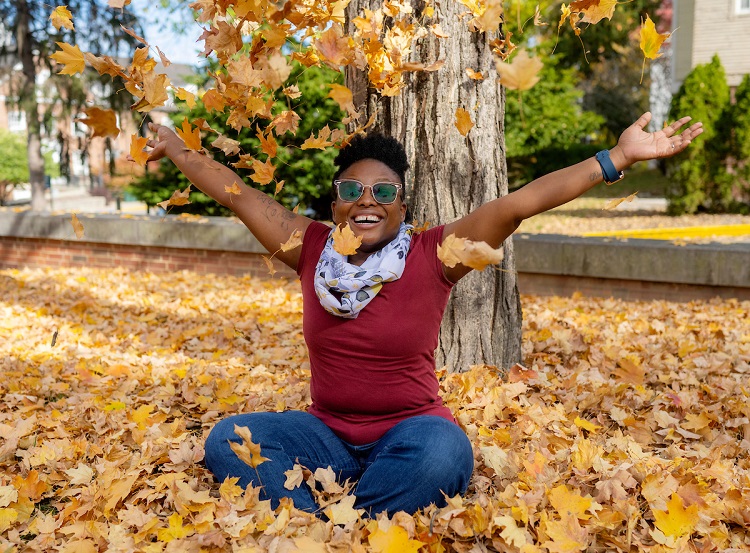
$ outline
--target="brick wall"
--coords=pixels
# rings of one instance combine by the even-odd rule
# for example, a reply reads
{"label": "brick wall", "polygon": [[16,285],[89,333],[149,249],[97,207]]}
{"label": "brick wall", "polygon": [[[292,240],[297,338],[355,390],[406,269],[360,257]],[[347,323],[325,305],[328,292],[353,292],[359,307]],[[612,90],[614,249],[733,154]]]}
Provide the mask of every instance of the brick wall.
{"label": "brick wall", "polygon": [[[188,270],[204,273],[246,275],[268,277],[269,273],[261,254],[215,250],[174,248],[157,246],[131,245],[65,241],[48,239],[0,236],[0,268],[43,267],[125,267],[130,269],[157,272]],[[273,260],[277,272],[275,277],[296,278],[296,273],[277,260]]]}

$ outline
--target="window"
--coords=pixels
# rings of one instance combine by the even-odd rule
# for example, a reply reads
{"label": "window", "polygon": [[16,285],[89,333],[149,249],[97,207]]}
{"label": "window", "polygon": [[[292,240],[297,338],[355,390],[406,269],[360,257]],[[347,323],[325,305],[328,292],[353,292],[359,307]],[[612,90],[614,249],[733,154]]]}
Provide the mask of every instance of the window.
{"label": "window", "polygon": [[736,14],[750,14],[750,0],[736,0]]}
{"label": "window", "polygon": [[12,132],[24,132],[27,130],[26,125],[26,121],[25,112],[17,111],[10,111],[8,114],[8,130]]}

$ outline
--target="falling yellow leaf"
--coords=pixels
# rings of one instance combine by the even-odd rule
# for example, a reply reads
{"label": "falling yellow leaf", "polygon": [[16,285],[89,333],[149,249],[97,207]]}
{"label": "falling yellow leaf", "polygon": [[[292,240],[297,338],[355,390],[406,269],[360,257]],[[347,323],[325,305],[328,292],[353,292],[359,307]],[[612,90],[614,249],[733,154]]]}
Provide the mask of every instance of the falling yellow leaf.
{"label": "falling yellow leaf", "polygon": [[144,166],[148,160],[149,153],[143,150],[147,146],[148,139],[145,137],[141,137],[134,134],[131,137],[131,141],[129,153],[134,162],[139,165]]}
{"label": "falling yellow leaf", "polygon": [[513,59],[512,63],[506,63],[499,60],[496,64],[496,68],[499,75],[501,84],[508,89],[525,91],[533,87],[540,80],[539,73],[543,67],[543,63],[538,57],[530,58],[526,50],[521,50]]}
{"label": "falling yellow leaf", "polygon": [[190,183],[183,192],[178,189],[174,191],[169,199],[155,204],[166,210],[170,206],[179,206],[183,205],[190,204],[189,196],[191,187]]}
{"label": "falling yellow leaf", "polygon": [[606,18],[611,20],[619,0],[573,0],[570,5],[570,9],[573,14],[581,14],[580,22],[585,23],[595,24]]}
{"label": "falling yellow leaf", "polygon": [[179,87],[176,92],[177,98],[186,102],[186,104],[189,109],[193,109],[196,104],[196,99],[194,94],[183,88]]}
{"label": "falling yellow leaf", "polygon": [[66,6],[62,5],[63,6],[58,6],[54,9],[49,18],[55,28],[59,31],[61,27],[71,30],[74,30],[74,25],[72,21],[72,14]]}
{"label": "falling yellow leaf", "polygon": [[495,249],[484,242],[477,242],[469,240],[465,238],[458,238],[453,233],[444,238],[437,250],[437,256],[445,266],[452,268],[459,264],[478,270],[484,270],[488,265],[499,264],[503,258],[503,252],[502,248]]}
{"label": "falling yellow leaf", "polygon": [[240,195],[242,191],[241,190],[237,182],[236,181],[230,186],[224,185],[224,188],[225,192],[231,195]]}
{"label": "falling yellow leaf", "polygon": [[635,198],[638,192],[637,191],[632,194],[624,198],[614,199],[608,201],[603,208],[605,210],[613,210],[621,204],[625,202],[632,202]]}
{"label": "falling yellow leaf", "polygon": [[241,460],[251,467],[255,468],[264,462],[269,460],[261,455],[261,446],[252,442],[252,436],[248,427],[241,427],[235,424],[234,429],[235,434],[243,439],[241,444],[231,441],[229,443],[232,450]]}
{"label": "falling yellow leaf", "polygon": [[82,224],[77,217],[78,216],[73,212],[71,221],[76,237],[80,240],[84,235],[84,228]]}
{"label": "falling yellow leaf", "polygon": [[87,117],[79,120],[80,122],[92,128],[94,132],[91,137],[117,137],[121,131],[117,126],[117,121],[115,112],[110,109],[103,109],[96,107],[90,107],[83,110]]}
{"label": "falling yellow leaf", "polygon": [[56,42],[57,46],[62,49],[57,51],[49,57],[65,67],[57,74],[68,75],[73,75],[77,73],[82,73],[85,69],[85,62],[83,54],[78,46],[62,42]]}
{"label": "falling yellow leaf", "polygon": [[362,238],[355,235],[347,222],[345,225],[340,225],[335,228],[332,235],[333,241],[333,247],[335,251],[344,256],[352,255],[356,253],[362,242]]}
{"label": "falling yellow leaf", "polygon": [[265,162],[255,159],[252,163],[252,168],[254,172],[249,177],[255,182],[261,185],[269,184],[274,179],[274,173],[276,168],[273,163],[269,160]]}
{"label": "falling yellow leaf", "polygon": [[181,128],[176,128],[176,133],[184,142],[187,148],[198,151],[202,150],[202,147],[199,128],[193,128],[186,118],[184,119]]}
{"label": "falling yellow leaf", "polygon": [[291,234],[288,240],[284,243],[280,245],[280,250],[284,252],[290,251],[302,245],[302,231],[296,228]]}
{"label": "falling yellow leaf", "polygon": [[273,277],[277,271],[276,270],[271,259],[265,255],[261,255],[262,258],[268,270],[269,276]]}
{"label": "falling yellow leaf", "polygon": [[220,149],[228,156],[237,155],[240,151],[240,144],[238,140],[231,139],[221,134],[211,143],[213,147]]}
{"label": "falling yellow leaf", "polygon": [[457,108],[455,115],[455,121],[454,123],[459,132],[463,136],[467,136],[468,132],[473,128],[474,124],[468,111],[462,108]]}
{"label": "falling yellow leaf", "polygon": [[656,59],[662,55],[659,51],[664,41],[670,37],[670,33],[658,33],[654,23],[647,14],[645,21],[642,22],[640,33],[640,48],[644,55],[644,61],[641,78],[642,81],[645,68],[645,59]]}

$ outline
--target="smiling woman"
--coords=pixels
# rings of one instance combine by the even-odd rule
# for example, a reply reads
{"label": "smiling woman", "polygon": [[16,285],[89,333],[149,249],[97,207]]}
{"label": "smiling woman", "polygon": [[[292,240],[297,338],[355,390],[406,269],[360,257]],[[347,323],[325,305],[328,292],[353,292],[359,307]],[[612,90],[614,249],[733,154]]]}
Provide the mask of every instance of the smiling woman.
{"label": "smiling woman", "polygon": [[[448,242],[466,239],[496,248],[527,218],[578,197],[602,181],[615,181],[635,161],[671,156],[684,150],[702,131],[700,122],[677,134],[690,118],[682,119],[653,134],[644,131],[651,114],[645,114],[622,134],[615,148],[534,181],[514,193],[492,201],[456,221],[419,232],[406,222],[405,177],[409,165],[402,145],[394,139],[375,134],[355,137],[337,156],[332,216],[335,226],[349,228],[360,244],[354,253],[336,251],[334,229],[287,210],[260,191],[241,185],[241,193],[229,195],[228,188],[243,181],[235,172],[186,147],[169,128],[151,125],[158,138],[149,141],[151,161],[168,156],[195,185],[234,212],[269,251],[275,251],[292,236],[303,236],[302,246],[278,253],[278,257],[300,276],[303,299],[303,330],[310,358],[312,403],[307,412],[247,413],[226,418],[214,426],[205,443],[206,463],[217,479],[239,478],[239,485],[262,487],[261,495],[277,506],[282,498],[291,498],[298,509],[320,513],[311,489],[303,485],[288,489],[286,476],[300,463],[312,472],[330,467],[340,482],[354,482],[354,507],[371,516],[381,512],[416,511],[431,504],[445,505],[446,498],[465,492],[473,470],[473,452],[469,440],[439,396],[434,357],[442,317],[454,284],[473,269],[465,261],[443,262],[437,249]],[[246,464],[243,448],[257,448],[270,462]]]}

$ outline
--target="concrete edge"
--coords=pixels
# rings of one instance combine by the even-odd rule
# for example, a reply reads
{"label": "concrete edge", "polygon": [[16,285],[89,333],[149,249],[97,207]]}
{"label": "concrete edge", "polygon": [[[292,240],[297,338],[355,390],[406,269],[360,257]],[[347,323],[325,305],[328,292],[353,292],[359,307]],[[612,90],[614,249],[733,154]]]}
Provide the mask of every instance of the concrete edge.
{"label": "concrete edge", "polygon": [[[616,239],[605,237],[576,237],[560,235],[516,234],[513,240],[517,272],[641,281],[750,288],[750,243],[719,243],[678,245],[668,241],[635,239]],[[218,217],[202,217],[196,221],[175,216],[124,215],[112,214],[78,215],[86,232],[81,240],[76,239],[69,214],[24,212],[0,212],[0,237],[34,238],[89,243],[120,244],[265,254],[266,250],[237,219]]]}

